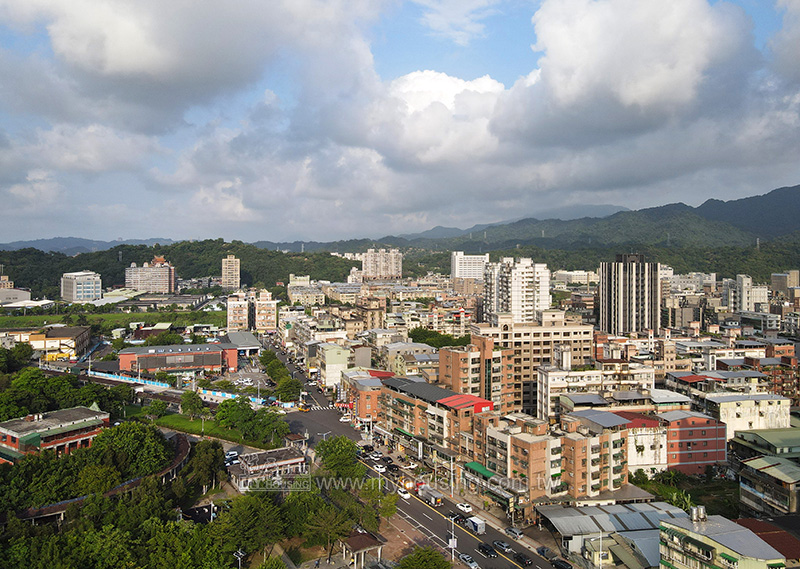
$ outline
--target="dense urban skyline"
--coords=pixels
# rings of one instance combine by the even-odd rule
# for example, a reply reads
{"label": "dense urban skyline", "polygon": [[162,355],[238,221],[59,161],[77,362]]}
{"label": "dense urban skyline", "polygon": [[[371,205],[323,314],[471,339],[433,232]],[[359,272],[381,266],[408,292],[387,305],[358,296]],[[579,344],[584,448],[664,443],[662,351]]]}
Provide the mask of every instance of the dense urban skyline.
{"label": "dense urban skyline", "polygon": [[718,1],[544,0],[535,2],[487,0],[349,1],[343,2],[296,1],[192,4],[24,1],[0,2],[3,88],[0,94],[0,200],[0,241],[71,235],[90,238],[159,236],[182,239],[212,236],[248,240],[334,239],[414,232],[438,225],[465,227],[582,203],[609,203],[634,208],[680,201],[696,206],[709,197],[732,199],[799,182],[800,62],[800,1]]}

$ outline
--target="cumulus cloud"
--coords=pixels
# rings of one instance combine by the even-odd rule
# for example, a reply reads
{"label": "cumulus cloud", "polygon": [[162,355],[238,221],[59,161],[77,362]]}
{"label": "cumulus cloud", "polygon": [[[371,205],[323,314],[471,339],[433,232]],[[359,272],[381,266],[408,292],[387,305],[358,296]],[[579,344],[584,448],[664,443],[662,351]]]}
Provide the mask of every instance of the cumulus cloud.
{"label": "cumulus cloud", "polygon": [[770,46],[775,56],[775,67],[780,75],[793,82],[800,82],[800,0],[778,0],[777,4],[780,9],[784,10],[783,25],[781,29],[770,42]]}
{"label": "cumulus cloud", "polygon": [[8,193],[16,203],[20,204],[24,208],[37,207],[41,207],[45,204],[52,204],[56,203],[63,189],[54,176],[53,172],[37,169],[29,172],[24,183],[15,184],[8,188]]}
{"label": "cumulus cloud", "polygon": [[[769,68],[754,46],[750,21],[741,9],[723,0],[544,0],[531,8],[531,45],[541,56],[537,64],[509,89],[488,75],[468,79],[427,68],[384,80],[376,74],[368,32],[385,4],[371,0],[246,0],[237,4],[104,0],[0,0],[0,17],[17,31],[45,36],[54,56],[0,51],[0,73],[9,78],[0,89],[0,110],[31,120],[29,125],[8,127],[0,157],[0,191],[18,207],[60,197],[66,215],[73,203],[91,203],[81,211],[98,231],[117,231],[113,217],[152,206],[152,220],[169,210],[171,237],[198,236],[197,229],[242,239],[328,239],[410,232],[438,224],[462,226],[517,217],[575,201],[652,205],[665,199],[695,201],[701,196],[754,193],[797,181],[796,150],[800,144],[800,96],[791,83],[796,66],[798,0],[779,0],[786,12],[783,28],[770,44],[775,68]],[[428,28],[462,46],[485,32],[482,22],[501,7],[496,0],[418,0]],[[163,234],[155,221],[142,220],[136,231]]]}
{"label": "cumulus cloud", "polygon": [[460,45],[466,45],[474,38],[483,36],[485,28],[481,21],[495,13],[495,7],[501,0],[412,0],[423,8],[422,23],[434,33],[450,40]]}

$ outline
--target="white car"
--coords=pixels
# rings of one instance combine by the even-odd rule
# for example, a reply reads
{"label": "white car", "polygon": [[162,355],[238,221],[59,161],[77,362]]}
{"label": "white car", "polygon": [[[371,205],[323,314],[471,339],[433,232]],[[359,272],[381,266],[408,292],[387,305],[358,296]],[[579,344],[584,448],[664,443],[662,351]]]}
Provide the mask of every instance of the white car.
{"label": "white car", "polygon": [[381,464],[378,464],[373,467],[375,471],[381,474],[385,473],[387,469],[385,465]]}
{"label": "white car", "polygon": [[467,514],[472,513],[473,509],[471,505],[467,503],[458,503],[456,506],[458,509]]}
{"label": "white car", "polygon": [[403,488],[399,488],[397,492],[399,496],[405,499],[410,499],[411,495],[408,491]]}
{"label": "white car", "polygon": [[339,422],[350,422],[351,420],[351,419],[350,415],[342,415],[344,416],[340,417]]}
{"label": "white car", "polygon": [[471,556],[465,553],[462,553],[458,555],[460,561],[470,569],[480,569],[479,565],[475,561]]}
{"label": "white car", "polygon": [[418,466],[418,464],[414,462],[410,462],[403,467],[405,469],[412,470],[417,468]]}

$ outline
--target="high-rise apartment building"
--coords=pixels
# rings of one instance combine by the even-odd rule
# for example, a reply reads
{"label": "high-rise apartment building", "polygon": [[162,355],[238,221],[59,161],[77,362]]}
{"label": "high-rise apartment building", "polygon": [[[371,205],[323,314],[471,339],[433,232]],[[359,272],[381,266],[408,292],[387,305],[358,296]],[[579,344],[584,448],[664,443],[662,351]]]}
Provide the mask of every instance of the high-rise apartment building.
{"label": "high-rise apartment building", "polygon": [[253,303],[251,303],[246,292],[241,291],[229,296],[227,300],[227,328],[228,332],[242,330],[250,330],[253,319]]}
{"label": "high-rise apartment building", "polygon": [[560,364],[556,348],[559,344],[569,346],[572,360],[577,366],[582,366],[592,361],[593,351],[593,325],[567,320],[565,311],[551,309],[540,312],[539,318],[533,322],[515,323],[509,314],[497,316],[495,324],[472,324],[469,329],[473,337],[480,336],[492,337],[497,345],[505,349],[513,350],[513,370],[515,387],[514,392],[520,396],[520,400],[515,400],[515,407],[522,412],[535,415],[537,406],[536,397],[537,369],[541,366]]}
{"label": "high-rise apartment building", "polygon": [[483,320],[487,322],[495,322],[498,314],[511,313],[514,322],[534,322],[537,318],[537,313],[549,309],[551,305],[550,284],[550,273],[546,264],[533,262],[529,257],[516,260],[512,258],[504,258],[498,263],[487,263],[484,273],[484,289]]}
{"label": "high-rise apartment building", "polygon": [[402,277],[402,264],[403,254],[397,249],[392,249],[388,250],[384,249],[377,250],[373,249],[369,249],[363,256],[362,266],[363,280],[398,279]]}
{"label": "high-rise apartment building", "polygon": [[125,270],[125,287],[139,291],[168,294],[175,293],[175,283],[176,279],[175,268],[161,256],[155,256],[150,263],[144,263],[140,268],[134,262]]}
{"label": "high-rise apartment building", "polygon": [[257,298],[254,302],[254,319],[253,326],[256,331],[262,333],[277,331],[278,317],[278,300],[273,300],[270,292],[266,290],[260,290]]}
{"label": "high-rise apartment building", "polygon": [[492,401],[496,409],[506,412],[512,412],[518,410],[516,402],[521,399],[521,394],[515,392],[515,385],[512,371],[513,350],[499,348],[491,337],[473,337],[471,343],[466,346],[442,348],[439,352],[439,383],[458,393],[468,393]]}
{"label": "high-rise apartment building", "polygon": [[455,251],[451,253],[451,279],[468,279],[483,280],[485,266],[489,261],[489,254],[477,255],[465,255],[463,251]]}
{"label": "high-rise apartment building", "polygon": [[228,255],[226,258],[222,259],[222,285],[223,290],[236,290],[240,288],[240,260],[233,255]]}
{"label": "high-rise apartment building", "polygon": [[64,301],[74,303],[81,303],[94,301],[102,298],[102,285],[101,276],[97,273],[90,271],[81,271],[79,272],[63,273],[61,280],[61,296]]}
{"label": "high-rise apartment building", "polygon": [[769,287],[762,285],[754,285],[752,279],[749,275],[741,274],[737,274],[736,279],[725,279],[723,282],[723,302],[731,312],[749,312],[758,311],[759,305],[766,306],[769,300]]}
{"label": "high-rise apartment building", "polygon": [[660,307],[661,289],[658,263],[646,262],[643,255],[637,254],[616,255],[616,262],[602,262],[600,268],[599,306],[600,318],[600,329],[609,333],[622,335],[652,330],[657,333],[660,327]]}

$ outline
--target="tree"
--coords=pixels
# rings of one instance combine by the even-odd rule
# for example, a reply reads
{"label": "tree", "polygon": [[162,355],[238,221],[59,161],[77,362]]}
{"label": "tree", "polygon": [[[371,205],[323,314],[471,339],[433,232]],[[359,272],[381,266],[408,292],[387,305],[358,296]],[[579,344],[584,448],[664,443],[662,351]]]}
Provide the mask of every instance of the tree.
{"label": "tree", "polygon": [[181,409],[182,413],[189,415],[192,421],[196,415],[198,415],[203,408],[203,400],[195,391],[184,391],[181,397]]}
{"label": "tree", "polygon": [[413,552],[402,559],[398,565],[398,569],[451,569],[452,565],[439,551],[429,546],[415,548]]}
{"label": "tree", "polygon": [[329,562],[332,554],[332,547],[336,540],[348,535],[353,525],[344,512],[338,511],[331,506],[327,506],[317,512],[316,516],[309,521],[307,529],[310,536],[319,539],[327,544],[328,557]]}
{"label": "tree", "polygon": [[152,400],[149,405],[145,406],[145,411],[147,415],[153,418],[158,418],[162,417],[166,414],[168,406],[166,402],[162,400]]}
{"label": "tree", "polygon": [[629,480],[631,483],[637,486],[642,486],[648,482],[648,477],[642,468],[636,470]]}
{"label": "tree", "polygon": [[102,494],[113,488],[122,482],[119,471],[112,466],[101,464],[89,464],[81,470],[77,480],[77,494],[84,495],[95,493]]}
{"label": "tree", "polygon": [[263,562],[259,567],[259,569],[287,569],[287,567],[281,559],[277,557],[271,557]]}
{"label": "tree", "polygon": [[357,459],[357,446],[355,442],[344,436],[338,436],[318,442],[316,449],[317,455],[320,459],[324,468],[336,477],[354,479],[362,479],[366,473],[365,467]]}

